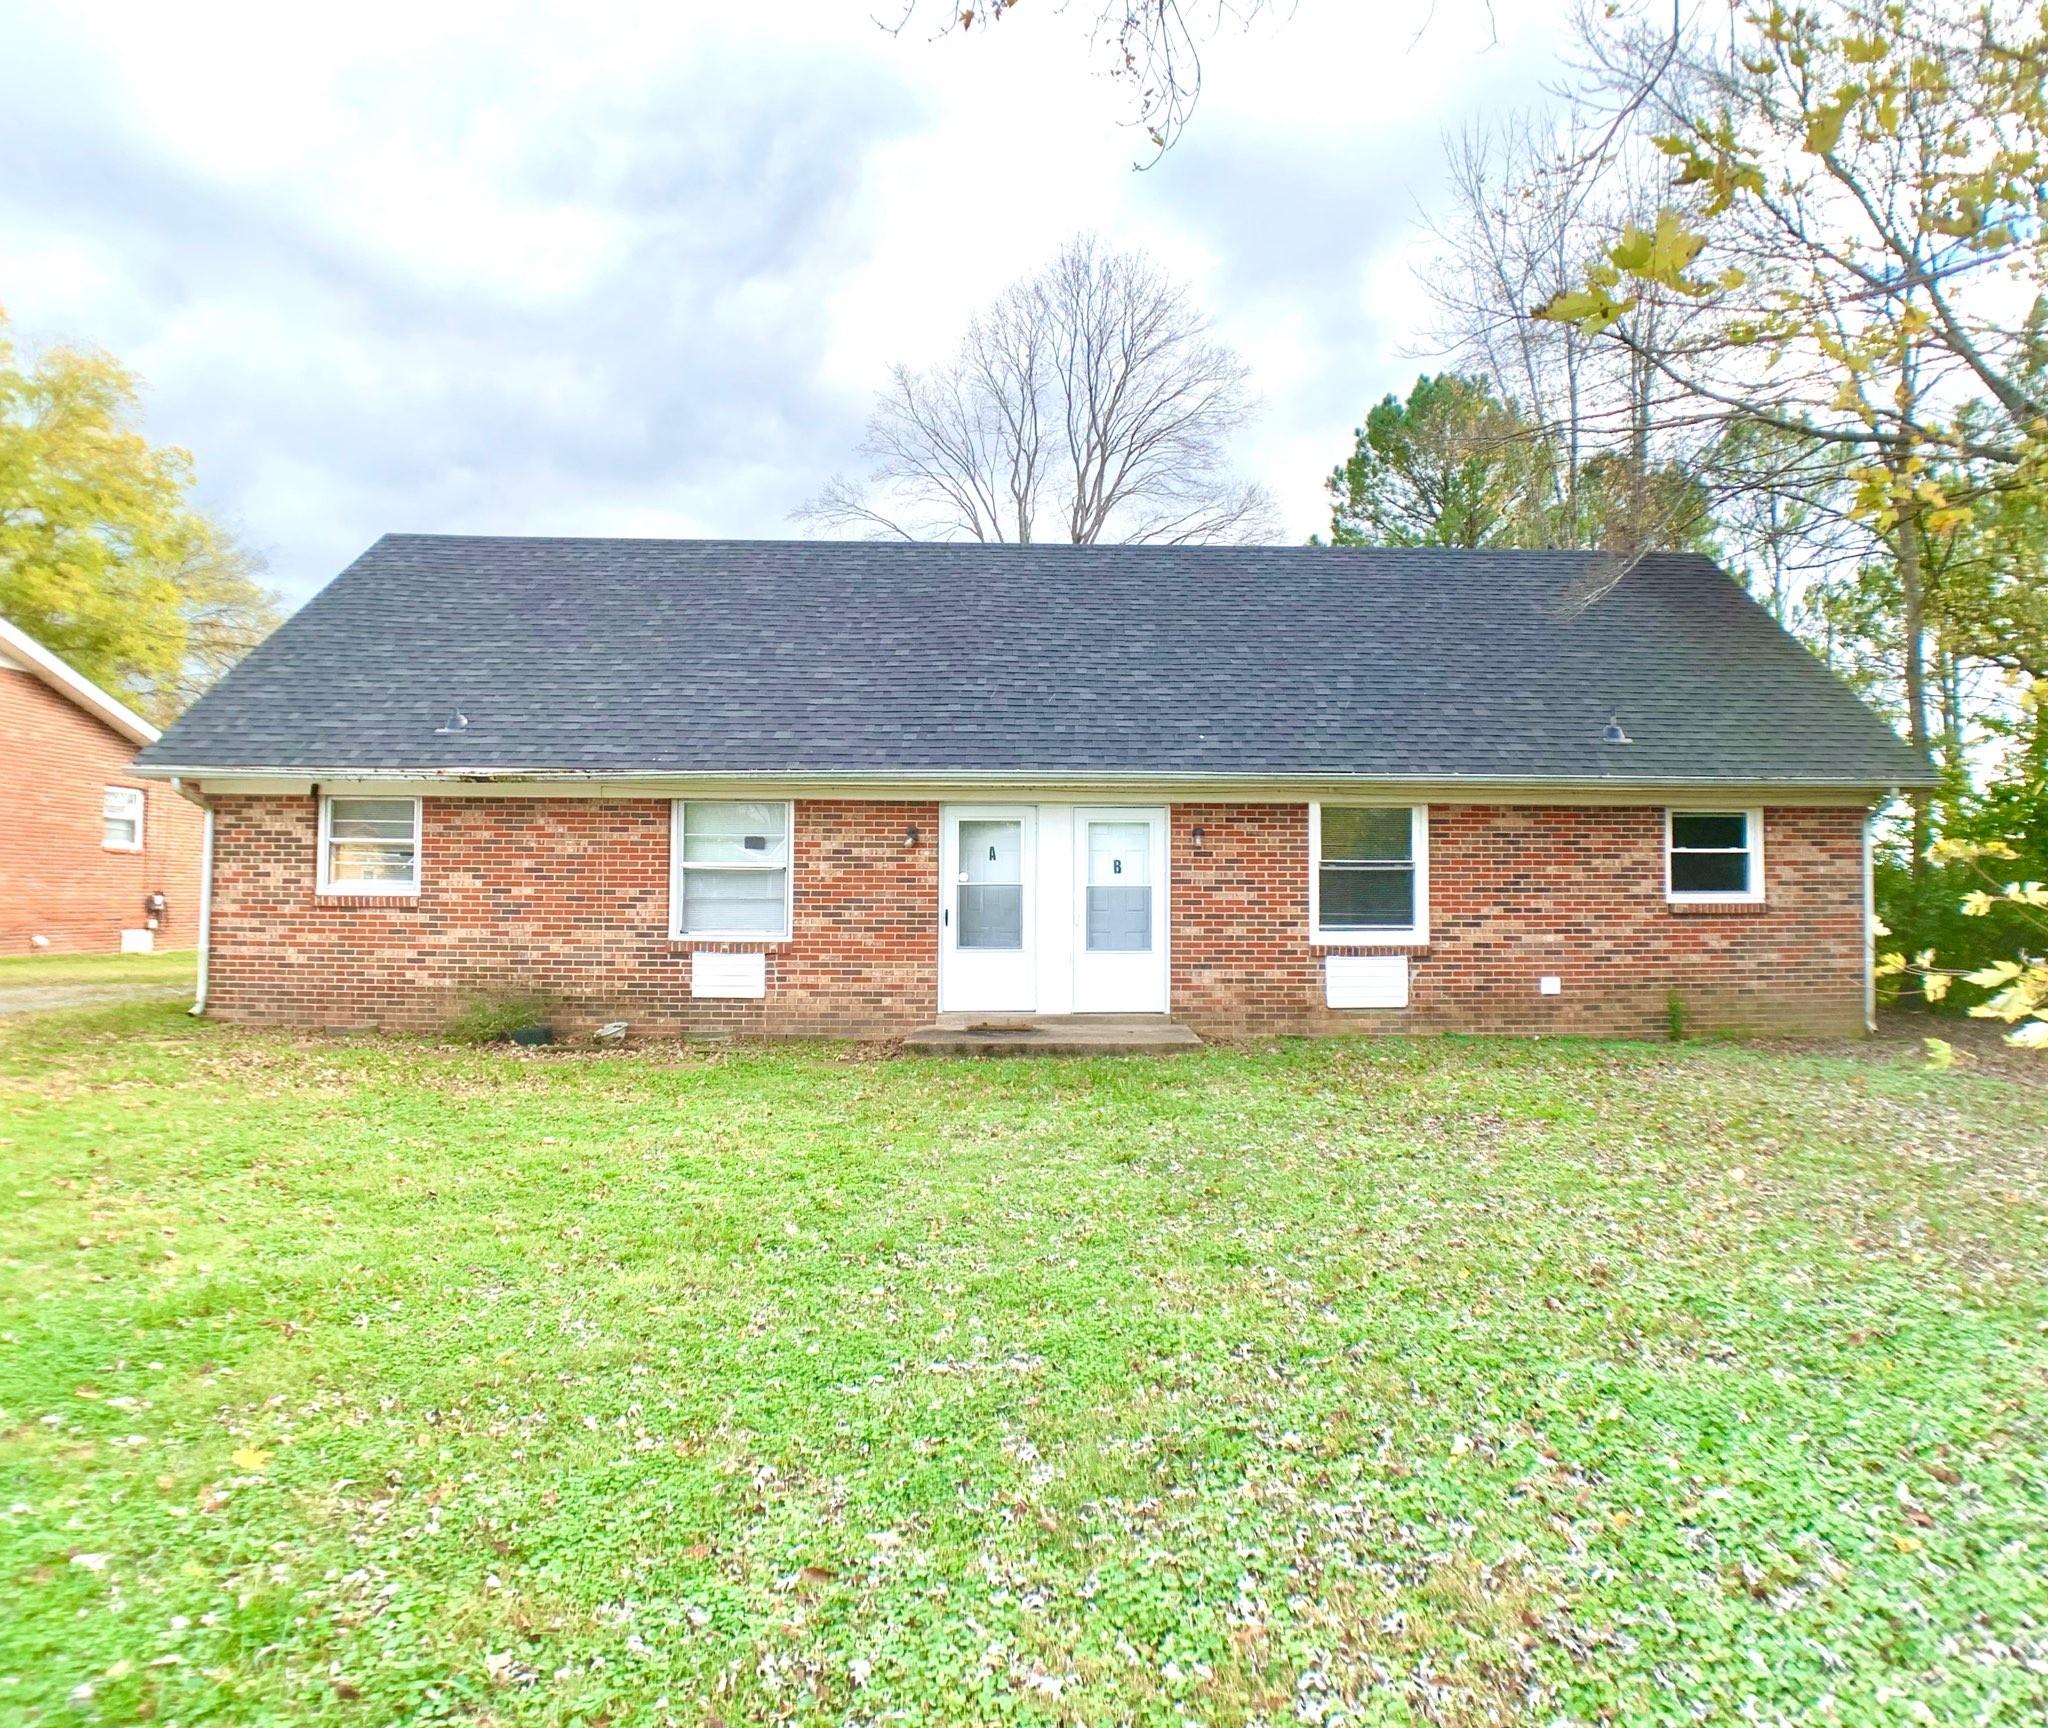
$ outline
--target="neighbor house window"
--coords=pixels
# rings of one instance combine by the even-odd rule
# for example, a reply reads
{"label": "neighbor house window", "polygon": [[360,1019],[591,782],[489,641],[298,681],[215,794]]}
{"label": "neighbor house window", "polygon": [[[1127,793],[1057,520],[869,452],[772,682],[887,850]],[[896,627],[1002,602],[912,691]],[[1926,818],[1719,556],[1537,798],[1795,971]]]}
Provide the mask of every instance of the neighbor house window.
{"label": "neighbor house window", "polygon": [[1390,941],[1419,942],[1427,938],[1427,807],[1320,804],[1310,806],[1311,871],[1309,880],[1313,939],[1325,944],[1367,944]]}
{"label": "neighbor house window", "polygon": [[718,801],[676,801],[672,841],[671,934],[677,938],[734,939],[784,939],[789,935],[791,806],[786,802]]}
{"label": "neighbor house window", "polygon": [[1674,810],[1667,812],[1667,899],[1673,902],[1739,903],[1760,901],[1763,897],[1762,821],[1760,811],[1704,812]]}
{"label": "neighbor house window", "polygon": [[103,845],[110,850],[141,851],[143,844],[145,794],[141,789],[109,785],[103,792]]}
{"label": "neighbor house window", "polygon": [[321,800],[318,891],[336,894],[416,894],[420,879],[420,801],[412,798],[331,796]]}

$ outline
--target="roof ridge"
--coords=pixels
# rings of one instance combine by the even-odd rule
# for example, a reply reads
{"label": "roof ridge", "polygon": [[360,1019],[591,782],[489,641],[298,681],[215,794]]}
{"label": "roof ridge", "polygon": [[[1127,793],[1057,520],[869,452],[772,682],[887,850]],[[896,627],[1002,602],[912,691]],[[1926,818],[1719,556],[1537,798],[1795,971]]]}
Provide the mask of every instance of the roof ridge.
{"label": "roof ridge", "polygon": [[[1216,543],[1162,544],[1135,542],[1076,543],[1052,541],[1027,542],[954,540],[836,539],[806,537],[528,535],[396,530],[381,534],[375,545],[472,545],[554,547],[570,546],[682,548],[807,549],[914,555],[939,552],[1001,555],[1205,557],[1299,555],[1305,560],[1368,557],[1512,561],[1556,560],[1596,561],[1621,556],[1598,548],[1441,547],[1437,546],[1321,546],[1293,543],[1246,545]],[[1661,550],[1628,555],[1632,564],[1685,560],[1720,568],[1707,553]]]}

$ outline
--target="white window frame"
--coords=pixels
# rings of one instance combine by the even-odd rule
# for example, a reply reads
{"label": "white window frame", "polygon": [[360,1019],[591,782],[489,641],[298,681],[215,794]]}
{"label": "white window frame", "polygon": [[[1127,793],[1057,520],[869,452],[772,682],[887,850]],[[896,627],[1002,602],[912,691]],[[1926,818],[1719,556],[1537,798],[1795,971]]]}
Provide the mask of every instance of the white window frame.
{"label": "white window frame", "polygon": [[[1666,903],[1682,905],[1759,904],[1765,900],[1764,814],[1761,808],[1697,807],[1666,808],[1664,824],[1664,882]],[[1749,887],[1744,891],[1679,891],[1672,886],[1673,820],[1675,816],[1742,816],[1745,821],[1746,852],[1750,860]]]}
{"label": "white window frame", "polygon": [[[674,799],[671,806],[671,844],[669,940],[711,943],[786,943],[793,938],[793,892],[796,858],[796,842],[793,801],[737,797]],[[684,863],[685,806],[689,803],[743,803],[778,804],[783,808],[787,856],[783,864],[726,864]],[[685,870],[764,873],[780,869],[785,877],[780,931],[736,931],[692,932],[683,926]]]}
{"label": "white window frame", "polygon": [[[121,785],[110,784],[103,787],[102,813],[102,846],[104,850],[125,853],[139,853],[144,850],[147,797],[143,789]],[[125,821],[133,819],[134,837],[132,841],[120,842],[107,839],[105,825],[109,821]],[[131,805],[132,815],[114,815],[108,805],[117,798]]]}
{"label": "white window frame", "polygon": [[[319,895],[353,897],[379,896],[416,897],[420,892],[424,868],[423,802],[419,797],[405,798],[370,791],[340,794],[324,794],[320,797],[316,870],[316,890]],[[334,879],[330,872],[332,841],[331,830],[332,806],[337,796],[347,799],[373,799],[390,802],[409,802],[413,808],[413,879],[409,882]]]}
{"label": "white window frame", "polygon": [[1323,801],[1309,804],[1308,882],[1311,942],[1313,946],[1345,948],[1424,945],[1429,941],[1429,805],[1388,805],[1385,801],[1361,800],[1328,800],[1330,808],[1390,807],[1407,809],[1411,817],[1411,848],[1414,866],[1414,921],[1408,926],[1353,930],[1323,929],[1320,900],[1321,842]]}

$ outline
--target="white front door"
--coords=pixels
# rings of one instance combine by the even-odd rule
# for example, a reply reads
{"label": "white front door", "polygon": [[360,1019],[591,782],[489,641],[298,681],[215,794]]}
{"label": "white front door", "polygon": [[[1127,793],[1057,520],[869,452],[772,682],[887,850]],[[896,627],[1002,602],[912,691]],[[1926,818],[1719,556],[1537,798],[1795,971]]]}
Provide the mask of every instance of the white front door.
{"label": "white front door", "polygon": [[1167,814],[1161,809],[1079,808],[1073,816],[1074,922],[1073,1008],[1076,1013],[1165,1013],[1168,1007],[1167,932]]}
{"label": "white front door", "polygon": [[1036,904],[1037,824],[1035,808],[1027,806],[948,806],[942,811],[940,854],[941,928],[940,1011],[1030,1013],[1036,1010]]}

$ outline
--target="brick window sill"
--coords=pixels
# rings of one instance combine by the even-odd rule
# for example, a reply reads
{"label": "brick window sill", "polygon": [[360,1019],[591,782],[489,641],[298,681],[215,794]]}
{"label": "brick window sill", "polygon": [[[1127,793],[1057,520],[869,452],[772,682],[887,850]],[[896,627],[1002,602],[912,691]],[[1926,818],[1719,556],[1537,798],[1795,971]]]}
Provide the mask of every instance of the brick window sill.
{"label": "brick window sill", "polygon": [[1667,902],[1666,909],[1670,915],[1693,917],[1760,917],[1768,911],[1767,902],[1750,902],[1714,903]]}
{"label": "brick window sill", "polygon": [[418,895],[316,895],[314,901],[315,909],[370,909],[415,910],[421,905]]}
{"label": "brick window sill", "polygon": [[683,956],[698,952],[735,953],[768,953],[790,946],[790,938],[740,940],[722,940],[714,938],[672,938],[667,939],[667,952],[673,956]]}

